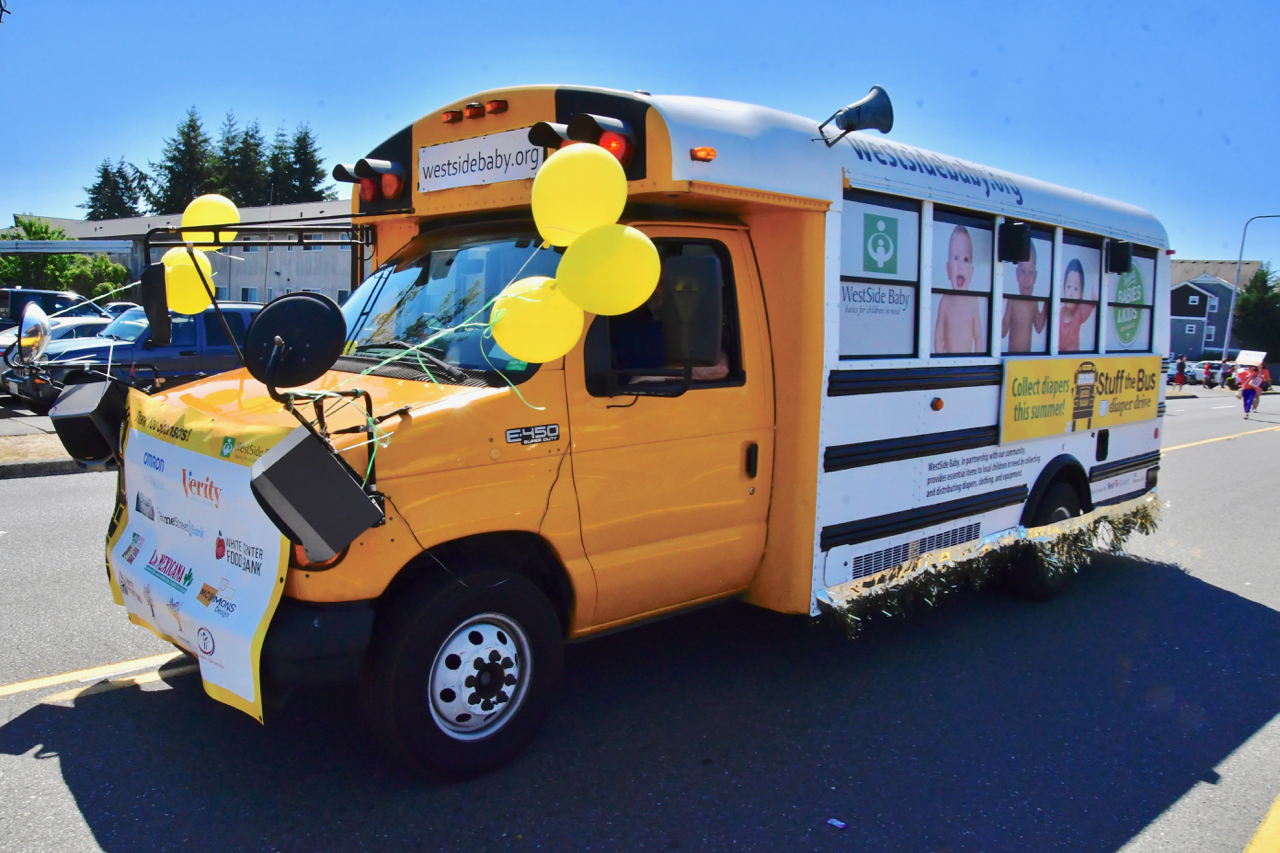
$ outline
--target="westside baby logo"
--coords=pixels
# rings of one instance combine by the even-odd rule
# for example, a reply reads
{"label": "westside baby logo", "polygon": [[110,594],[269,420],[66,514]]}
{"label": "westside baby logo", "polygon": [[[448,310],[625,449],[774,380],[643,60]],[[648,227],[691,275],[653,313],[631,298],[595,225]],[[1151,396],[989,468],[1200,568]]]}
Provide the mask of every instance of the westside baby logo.
{"label": "westside baby logo", "polygon": [[182,472],[182,485],[184,493],[188,498],[192,498],[212,504],[216,509],[219,505],[220,494],[221,490],[209,476],[199,480],[197,474],[183,467]]}

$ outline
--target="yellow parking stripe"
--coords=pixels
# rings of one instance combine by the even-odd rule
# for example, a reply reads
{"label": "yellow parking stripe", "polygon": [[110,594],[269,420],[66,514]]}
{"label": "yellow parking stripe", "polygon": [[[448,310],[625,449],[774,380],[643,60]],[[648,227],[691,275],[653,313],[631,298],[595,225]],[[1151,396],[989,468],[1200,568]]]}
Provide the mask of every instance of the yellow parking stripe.
{"label": "yellow parking stripe", "polygon": [[1274,853],[1280,849],[1280,797],[1277,797],[1268,814],[1243,853]]}
{"label": "yellow parking stripe", "polygon": [[0,697],[38,689],[78,681],[108,677],[133,670],[159,666],[184,654],[176,652],[112,664],[0,686]]}
{"label": "yellow parking stripe", "polygon": [[199,671],[198,663],[177,667],[162,673],[158,671],[145,673],[139,675],[99,682],[82,688],[76,688],[40,698],[42,703],[49,703],[69,701],[88,696],[134,686],[160,681],[163,676],[165,680]]}
{"label": "yellow parking stripe", "polygon": [[1231,440],[1243,436],[1257,433],[1277,431],[1280,427],[1270,427],[1261,429],[1252,430],[1239,433],[1233,435],[1214,438],[1178,445],[1171,447],[1165,447],[1161,449],[1162,454],[1172,451],[1224,440]]}

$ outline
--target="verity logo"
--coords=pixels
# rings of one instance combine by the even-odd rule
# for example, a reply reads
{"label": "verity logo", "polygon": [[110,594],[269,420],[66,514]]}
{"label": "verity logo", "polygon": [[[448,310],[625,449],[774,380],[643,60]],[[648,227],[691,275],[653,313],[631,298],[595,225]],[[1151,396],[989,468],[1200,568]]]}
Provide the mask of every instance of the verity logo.
{"label": "verity logo", "polygon": [[206,477],[202,480],[198,479],[196,473],[182,468],[182,482],[184,493],[187,497],[194,497],[212,503],[215,507],[219,506],[220,489],[214,482],[211,477]]}
{"label": "verity logo", "polygon": [[866,213],[864,217],[864,251],[863,268],[865,272],[892,274],[896,275],[898,270],[897,257],[898,222],[896,218]]}

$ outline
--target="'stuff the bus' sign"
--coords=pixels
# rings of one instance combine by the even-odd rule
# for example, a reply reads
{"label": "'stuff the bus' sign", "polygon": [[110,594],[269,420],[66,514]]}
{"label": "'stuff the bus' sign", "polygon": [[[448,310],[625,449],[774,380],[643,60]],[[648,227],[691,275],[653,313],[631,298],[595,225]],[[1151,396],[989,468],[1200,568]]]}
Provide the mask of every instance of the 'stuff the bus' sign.
{"label": "'stuff the bus' sign", "polygon": [[1157,417],[1160,384],[1163,379],[1160,357],[1096,357],[1084,355],[1077,358],[1009,360],[1005,363],[1000,442],[1013,442],[1072,432],[1102,429]]}

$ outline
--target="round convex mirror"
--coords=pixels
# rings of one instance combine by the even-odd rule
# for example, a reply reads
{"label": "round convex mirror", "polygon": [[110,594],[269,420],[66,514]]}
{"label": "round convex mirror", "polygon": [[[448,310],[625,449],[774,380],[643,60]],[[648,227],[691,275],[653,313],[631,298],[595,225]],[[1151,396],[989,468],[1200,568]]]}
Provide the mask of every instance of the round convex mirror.
{"label": "round convex mirror", "polygon": [[[297,292],[281,296],[266,305],[254,319],[247,331],[243,351],[247,370],[257,380],[273,387],[295,387],[315,381],[331,368],[341,354],[346,339],[346,323],[340,307],[332,300],[322,294],[310,292]],[[277,337],[283,341],[286,349],[269,371]]]}
{"label": "round convex mirror", "polygon": [[48,317],[42,307],[36,301],[28,301],[24,307],[21,315],[17,345],[17,357],[19,362],[25,364],[34,364],[44,353],[51,339],[51,331]]}

